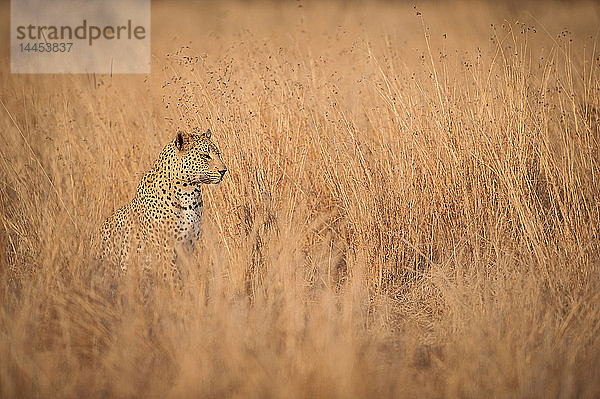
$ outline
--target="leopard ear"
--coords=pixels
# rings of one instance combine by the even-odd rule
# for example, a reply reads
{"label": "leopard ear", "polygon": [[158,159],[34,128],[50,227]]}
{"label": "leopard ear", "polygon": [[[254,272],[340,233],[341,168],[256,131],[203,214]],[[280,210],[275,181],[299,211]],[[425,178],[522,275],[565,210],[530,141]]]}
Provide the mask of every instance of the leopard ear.
{"label": "leopard ear", "polygon": [[211,135],[211,132],[209,128],[205,133],[202,134],[203,137],[207,139],[210,139]]}
{"label": "leopard ear", "polygon": [[182,133],[180,132],[178,132],[175,140],[175,144],[176,148],[180,151],[182,151],[184,144],[184,138]]}
{"label": "leopard ear", "polygon": [[183,151],[184,149],[185,144],[187,140],[186,139],[184,136],[184,133],[180,132],[177,132],[177,137],[175,137],[175,146],[179,151]]}

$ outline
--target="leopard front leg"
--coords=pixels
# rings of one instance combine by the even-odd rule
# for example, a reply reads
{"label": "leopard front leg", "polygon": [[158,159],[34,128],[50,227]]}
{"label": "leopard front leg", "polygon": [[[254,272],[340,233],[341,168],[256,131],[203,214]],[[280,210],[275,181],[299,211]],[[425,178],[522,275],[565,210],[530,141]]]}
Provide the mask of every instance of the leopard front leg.
{"label": "leopard front leg", "polygon": [[122,232],[120,247],[119,262],[119,266],[122,273],[126,273],[129,265],[131,261],[131,250],[130,250],[132,234],[132,228],[131,223],[125,223],[122,227]]}

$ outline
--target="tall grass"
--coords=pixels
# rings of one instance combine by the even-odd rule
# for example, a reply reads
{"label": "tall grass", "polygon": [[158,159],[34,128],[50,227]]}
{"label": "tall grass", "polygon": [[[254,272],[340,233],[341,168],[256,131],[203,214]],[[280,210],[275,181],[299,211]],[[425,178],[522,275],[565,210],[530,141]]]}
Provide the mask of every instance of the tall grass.
{"label": "tall grass", "polygon": [[[596,47],[598,11],[589,3],[552,3],[524,8],[488,4],[412,5],[262,4],[223,3],[219,5],[156,3],[153,7],[153,64],[150,76],[10,75],[6,59],[1,63],[0,148],[0,397],[598,397],[600,393],[600,206],[600,50]],[[181,261],[187,276],[183,293],[134,268],[125,278],[115,279],[109,265],[96,259],[94,249],[101,220],[132,196],[139,180],[177,128],[210,128],[230,172],[219,187],[205,187],[203,234],[192,258]]]}

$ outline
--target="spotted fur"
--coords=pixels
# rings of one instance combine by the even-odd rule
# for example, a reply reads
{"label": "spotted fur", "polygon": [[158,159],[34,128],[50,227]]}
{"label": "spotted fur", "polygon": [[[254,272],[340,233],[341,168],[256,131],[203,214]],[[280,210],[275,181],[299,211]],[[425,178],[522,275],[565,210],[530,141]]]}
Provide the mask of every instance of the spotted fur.
{"label": "spotted fur", "polygon": [[152,168],[143,176],[133,199],[118,210],[103,223],[101,234],[101,256],[106,259],[113,259],[118,263],[122,271],[127,271],[130,262],[131,246],[135,242],[136,250],[140,252],[144,248],[173,264],[178,250],[192,250],[199,237],[202,212],[201,184],[220,184],[227,170],[220,156],[219,150],[211,140],[211,133],[209,129],[204,134],[197,131],[190,133],[178,133],[173,141],[166,145]]}

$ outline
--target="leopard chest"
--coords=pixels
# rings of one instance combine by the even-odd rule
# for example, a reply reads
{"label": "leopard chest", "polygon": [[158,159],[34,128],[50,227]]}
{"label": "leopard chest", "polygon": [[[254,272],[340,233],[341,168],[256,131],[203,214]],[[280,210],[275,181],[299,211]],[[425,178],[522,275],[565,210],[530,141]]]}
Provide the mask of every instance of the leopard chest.
{"label": "leopard chest", "polygon": [[178,200],[174,206],[175,224],[175,240],[180,243],[184,244],[187,248],[191,249],[199,238],[201,227],[201,221],[203,206],[201,194],[199,188],[189,190],[185,190],[178,193]]}
{"label": "leopard chest", "polygon": [[183,210],[178,213],[175,225],[175,240],[184,244],[189,248],[193,248],[194,244],[199,238],[201,226],[202,206],[196,208],[191,210]]}

